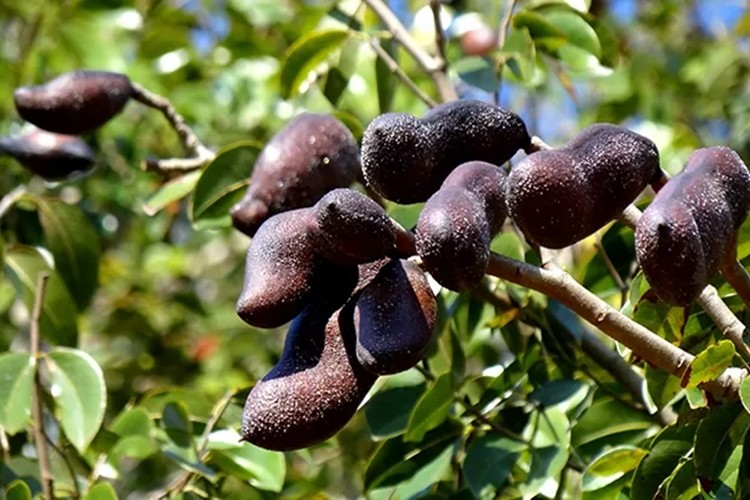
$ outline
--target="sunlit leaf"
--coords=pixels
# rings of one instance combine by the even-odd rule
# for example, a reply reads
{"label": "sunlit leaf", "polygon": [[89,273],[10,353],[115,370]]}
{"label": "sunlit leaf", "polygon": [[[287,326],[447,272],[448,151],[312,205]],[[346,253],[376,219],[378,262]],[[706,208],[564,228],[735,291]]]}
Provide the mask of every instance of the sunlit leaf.
{"label": "sunlit leaf", "polygon": [[236,432],[229,430],[215,431],[209,436],[208,447],[211,452],[211,462],[215,464],[220,468],[238,478],[247,481],[253,486],[259,489],[278,493],[282,490],[286,473],[286,464],[283,453],[265,450],[249,443],[240,443],[240,437]]}
{"label": "sunlit leaf", "polygon": [[149,196],[143,206],[143,212],[152,217],[166,206],[187,196],[194,188],[197,183],[201,173],[200,171],[194,171],[170,180],[160,187],[156,192]]}
{"label": "sunlit leaf", "polygon": [[640,448],[625,446],[621,446],[607,451],[596,458],[587,468],[584,473],[582,481],[584,491],[593,491],[604,487],[608,485],[622,477],[627,473],[635,469],[640,461],[648,452]]}
{"label": "sunlit leaf", "polygon": [[728,340],[721,340],[715,345],[711,346],[696,356],[690,365],[687,387],[696,387],[700,384],[717,378],[724,370],[730,366],[735,353],[735,348],[732,342]]}
{"label": "sunlit leaf", "polygon": [[76,321],[77,311],[75,303],[63,281],[57,273],[52,270],[35,248],[21,245],[14,245],[6,248],[5,257],[5,272],[13,283],[17,293],[22,297],[30,316],[33,309],[34,300],[37,292],[37,281],[40,273],[44,272],[50,274],[46,285],[40,320],[40,333],[43,338],[60,345],[73,346],[77,343],[78,330]]}
{"label": "sunlit leaf", "polygon": [[82,500],[117,500],[118,497],[113,487],[109,483],[101,482],[94,485],[88,490]]}
{"label": "sunlit leaf", "polygon": [[29,421],[31,413],[32,393],[34,374],[34,361],[30,354],[24,353],[5,353],[0,356],[0,426],[4,428],[7,433],[14,434],[24,429]]}
{"label": "sunlit leaf", "polygon": [[297,93],[301,84],[315,68],[337,49],[341,48],[348,35],[347,31],[335,29],[314,31],[300,38],[290,47],[285,55],[281,72],[281,89],[283,98],[289,98]]}
{"label": "sunlit leaf", "polygon": [[417,442],[422,440],[426,432],[436,427],[442,423],[448,415],[451,406],[453,402],[453,390],[451,376],[450,372],[440,376],[421,397],[415,406],[409,419],[406,433],[404,437],[405,441],[412,441]]}
{"label": "sunlit leaf", "polygon": [[106,406],[106,389],[102,370],[94,359],[88,354],[79,350],[63,348],[57,348],[44,356],[50,383],[50,392],[59,411],[59,420],[63,431],[68,439],[79,452],[84,452],[97,433],[103,420]]}
{"label": "sunlit leaf", "polygon": [[640,462],[633,477],[631,497],[632,500],[652,500],[661,482],[672,473],[682,457],[692,448],[695,430],[695,426],[684,426],[680,427],[670,426],[663,430],[655,439],[648,453]]}
{"label": "sunlit leaf", "polygon": [[22,479],[16,479],[6,486],[4,490],[4,494],[3,498],[6,500],[32,500],[32,492],[28,485]]}

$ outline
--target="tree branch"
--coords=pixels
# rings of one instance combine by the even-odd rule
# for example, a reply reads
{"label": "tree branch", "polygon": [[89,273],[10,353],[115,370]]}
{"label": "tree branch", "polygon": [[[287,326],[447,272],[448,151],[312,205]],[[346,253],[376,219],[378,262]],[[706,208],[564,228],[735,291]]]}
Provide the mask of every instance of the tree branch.
{"label": "tree branch", "polygon": [[436,106],[437,102],[421,90],[411,78],[402,70],[397,62],[382,47],[376,39],[370,39],[369,44],[378,57],[382,59],[388,67],[391,72],[404,83],[411,92],[418,98],[431,108]]}
{"label": "tree branch", "polygon": [[34,381],[32,392],[33,431],[40,471],[40,481],[42,485],[44,498],[49,499],[54,499],[54,486],[53,479],[44,430],[42,399],[43,386],[41,381],[39,360],[40,346],[40,324],[42,308],[47,281],[49,277],[49,272],[40,272],[37,278],[37,289],[33,307],[30,328],[30,342],[31,352],[34,362]]}
{"label": "tree branch", "polygon": [[143,166],[144,170],[158,171],[179,170],[195,170],[204,166],[214,158],[215,154],[206,147],[202,143],[194,132],[186,123],[184,119],[176,110],[168,99],[153,93],[136,83],[132,83],[132,98],[145,105],[161,112],[178,135],[183,146],[190,157],[186,159],[146,160]]}
{"label": "tree branch", "polygon": [[433,15],[433,19],[435,34],[435,43],[438,55],[435,59],[436,66],[444,73],[447,69],[447,61],[445,51],[445,38],[442,23],[440,16],[441,10],[441,4],[440,0],[430,0],[430,7]]}
{"label": "tree branch", "polygon": [[737,253],[736,236],[730,246],[729,250],[720,263],[720,272],[725,279],[736,292],[747,308],[750,308],[750,276],[742,264],[737,259]]}
{"label": "tree branch", "polygon": [[422,69],[430,76],[436,86],[442,102],[455,101],[458,97],[455,89],[449,80],[446,73],[440,66],[439,61],[431,56],[421,47],[418,44],[388,6],[381,0],[363,0],[375,13],[380,19],[392,35],[417,62]]}

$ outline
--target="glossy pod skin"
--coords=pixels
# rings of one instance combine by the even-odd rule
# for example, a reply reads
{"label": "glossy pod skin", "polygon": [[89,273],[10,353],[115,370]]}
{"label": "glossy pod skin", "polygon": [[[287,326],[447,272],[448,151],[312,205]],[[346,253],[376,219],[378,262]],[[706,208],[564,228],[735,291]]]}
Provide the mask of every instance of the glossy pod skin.
{"label": "glossy pod skin", "polygon": [[637,225],[635,245],[637,259],[651,287],[662,300],[675,306],[686,306],[696,299],[703,289],[716,274],[722,258],[734,241],[736,234],[750,210],[750,173],[738,155],[727,147],[712,147],[696,150],[690,157],[683,171],[667,182],[644,212]]}
{"label": "glossy pod skin", "polygon": [[21,117],[42,129],[62,134],[77,135],[89,132],[103,125],[121,111],[132,95],[132,86],[128,77],[119,73],[81,70],[65,73],[42,85],[20,87],[14,91],[14,103]]}
{"label": "glossy pod skin", "polygon": [[608,124],[595,124],[583,130],[561,149],[534,152],[513,168],[508,178],[506,193],[509,214],[529,241],[543,247],[558,249],[571,245],[595,232],[615,217],[637,197],[649,183],[655,182],[661,175],[657,148],[649,139],[619,126]]}
{"label": "glossy pod skin", "polygon": [[436,318],[437,304],[424,273],[414,264],[406,260],[387,259],[386,263],[380,262],[367,266],[361,266],[361,274],[367,276],[367,283],[356,297],[354,312],[354,326],[356,334],[356,355],[361,365],[369,371],[379,375],[387,375],[404,371],[416,365],[423,357],[433,336]]}
{"label": "glossy pod skin", "polygon": [[497,165],[505,163],[520,149],[527,149],[531,141],[525,125],[518,115],[502,108],[486,103],[470,100],[460,100],[438,105],[420,119],[404,113],[389,113],[379,116],[368,125],[362,140],[362,168],[365,179],[369,186],[383,197],[398,203],[411,203],[424,202],[437,191],[444,180],[458,165],[470,161],[483,161]]}
{"label": "glossy pod skin", "polygon": [[95,156],[93,150],[83,141],[79,137],[53,133],[42,130],[36,130],[21,136],[0,138],[0,154],[11,156],[27,169],[33,173],[47,180],[53,181],[62,180],[75,173],[83,174],[92,169],[95,162]]}
{"label": "glossy pod skin", "polygon": [[370,198],[356,191],[345,188],[339,188],[331,191],[324,196],[314,205],[313,210],[316,224],[312,235],[317,251],[327,259],[340,265],[356,265],[380,259],[393,251],[395,247],[395,229],[385,210]]}
{"label": "glossy pod skin", "polygon": [[469,162],[458,167],[445,181],[439,191],[427,201],[418,220],[415,239],[416,249],[426,270],[443,286],[456,291],[465,291],[476,287],[482,280],[489,262],[491,240],[500,230],[507,215],[504,198],[506,175],[501,168],[482,162]]}
{"label": "glossy pod skin", "polygon": [[335,188],[348,186],[355,180],[360,169],[359,150],[351,133],[338,119],[328,115],[304,113],[295,118],[271,138],[256,160],[245,196],[230,211],[235,228],[251,237],[268,217],[289,210],[312,206],[326,193]]}
{"label": "glossy pod skin", "polygon": [[[334,298],[322,291],[292,323],[289,329],[281,358],[274,368],[255,385],[246,399],[241,432],[243,439],[266,449],[284,451],[304,448],[326,440],[338,432],[352,417],[377,377],[363,368],[356,360],[351,308],[334,309],[342,300],[342,294],[336,291]],[[335,275],[330,277],[328,292],[334,288],[348,295],[349,283],[337,284]]]}

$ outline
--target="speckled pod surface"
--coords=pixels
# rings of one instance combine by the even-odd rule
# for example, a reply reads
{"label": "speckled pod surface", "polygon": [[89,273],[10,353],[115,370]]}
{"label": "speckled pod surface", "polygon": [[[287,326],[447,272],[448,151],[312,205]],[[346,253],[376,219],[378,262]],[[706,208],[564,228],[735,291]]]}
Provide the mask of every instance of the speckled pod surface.
{"label": "speckled pod surface", "polygon": [[243,286],[236,305],[236,312],[245,322],[256,327],[269,328],[277,327],[290,321],[302,311],[316,292],[316,284],[319,280],[323,289],[329,275],[351,275],[351,289],[356,283],[356,267],[347,268],[330,263],[319,256],[311,236],[312,228],[315,223],[312,209],[308,207],[277,214],[264,223],[253,239],[247,253]]}
{"label": "speckled pod surface", "polygon": [[268,217],[288,210],[311,206],[329,191],[335,188],[348,186],[355,180],[360,169],[359,149],[350,131],[335,117],[321,114],[303,113],[292,120],[269,140],[255,162],[246,194],[230,211],[234,227],[251,237]]}
{"label": "speckled pod surface", "polygon": [[440,189],[427,201],[418,219],[415,238],[416,249],[426,270],[443,286],[456,291],[465,291],[477,286],[485,274],[489,258],[491,240],[500,229],[506,217],[504,194],[506,175],[502,169],[483,162],[469,162],[458,167],[445,181]]}
{"label": "speckled pod surface", "polygon": [[62,180],[74,173],[84,173],[93,168],[95,160],[94,152],[86,143],[76,136],[64,135],[40,130],[36,130],[21,136],[0,138],[0,154],[5,154],[14,158],[23,166],[33,173],[47,180]]}
{"label": "speckled pod surface", "polygon": [[317,301],[310,304],[293,322],[289,328],[282,356],[277,365],[254,386],[248,396],[244,407],[241,433],[244,439],[266,449],[284,451],[304,448],[326,440],[338,432],[352,417],[377,377],[360,366],[355,356],[355,338],[350,307],[332,311],[328,304]]}
{"label": "speckled pod surface", "polygon": [[525,124],[515,113],[490,104],[471,100],[460,100],[438,105],[420,119],[404,113],[389,113],[379,116],[370,123],[365,131],[362,142],[362,168],[366,182],[378,193],[389,200],[399,203],[414,203],[426,201],[439,187],[452,170],[462,163],[475,160],[500,165],[506,162],[520,149],[528,149],[530,139]]}
{"label": "speckled pod surface", "polygon": [[383,208],[365,195],[351,189],[339,188],[331,191],[321,198],[313,207],[316,226],[312,236],[318,251],[328,260],[343,265],[354,265],[373,261],[382,258],[395,249],[395,232],[392,222]]}
{"label": "speckled pod surface", "polygon": [[76,135],[91,131],[103,125],[122,110],[132,94],[131,82],[127,76],[110,72],[81,70],[65,73],[42,85],[22,87],[15,90],[14,95],[15,107],[22,118],[45,130],[58,133]]}
{"label": "speckled pod surface", "polygon": [[637,259],[651,287],[661,299],[672,305],[687,306],[698,297],[701,291],[716,274],[722,257],[734,240],[736,234],[750,210],[750,173],[740,157],[731,149],[724,147],[711,147],[697,150],[690,157],[683,171],[668,181],[644,212],[637,225],[635,246]]}
{"label": "speckled pod surface", "polygon": [[508,178],[506,193],[509,214],[529,241],[548,248],[562,248],[573,244],[598,230],[615,217],[641,193],[646,186],[660,175],[658,150],[652,141],[627,129],[609,124],[595,124],[583,130],[562,148],[533,153],[513,168]]}
{"label": "speckled pod surface", "polygon": [[369,275],[367,282],[356,297],[354,312],[354,326],[356,334],[356,354],[361,366],[378,375],[394,374],[411,368],[423,358],[433,336],[436,318],[437,304],[424,273],[414,264],[406,260],[388,259],[388,263],[378,263],[362,274]]}

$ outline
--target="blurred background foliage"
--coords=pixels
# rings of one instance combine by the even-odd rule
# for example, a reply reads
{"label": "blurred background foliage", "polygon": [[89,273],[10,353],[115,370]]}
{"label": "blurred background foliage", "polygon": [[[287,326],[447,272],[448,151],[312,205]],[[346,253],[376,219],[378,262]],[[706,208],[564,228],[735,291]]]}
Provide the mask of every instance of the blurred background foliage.
{"label": "blurred background foliage", "polygon": [[[243,324],[234,313],[248,239],[232,229],[221,212],[196,230],[195,199],[153,201],[169,179],[138,168],[145,157],[181,157],[180,143],[161,115],[131,102],[123,114],[86,139],[98,151],[97,169],[85,178],[48,185],[9,159],[0,157],[0,196],[23,184],[31,194],[0,218],[5,277],[0,283],[0,346],[10,352],[28,352],[29,309],[34,284],[21,275],[45,267],[42,247],[54,252],[54,239],[43,213],[63,214],[59,229],[76,235],[80,260],[72,265],[99,286],[74,288],[59,266],[48,288],[58,323],[42,333],[47,350],[64,344],[92,355],[107,387],[101,430],[75,446],[71,429],[57,427],[65,400],[55,399],[57,419],[46,422],[61,453],[51,453],[59,496],[140,498],[168,493],[190,498],[352,497],[399,498],[428,494],[441,497],[651,498],[658,490],[664,499],[720,494],[722,483],[737,495],[747,494],[748,459],[727,460],[744,441],[748,414],[737,405],[709,412],[672,378],[628,358],[648,381],[652,402],[678,412],[687,426],[666,426],[581,346],[579,332],[592,328],[539,294],[510,284],[490,283],[506,303],[478,295],[441,294],[441,334],[424,367],[388,379],[343,432],[320,446],[283,456],[236,443],[241,406],[248,388],[277,361],[284,333],[260,331]],[[392,44],[376,16],[357,0],[136,0],[0,1],[0,135],[18,134],[26,127],[13,110],[12,90],[79,68],[119,71],[152,91],[168,97],[206,145],[214,149],[255,140],[231,167],[236,181],[250,174],[254,152],[293,115],[303,110],[337,113],[357,136],[377,114],[391,110],[422,114],[427,108],[377,60],[368,43],[380,43],[419,86],[436,99],[433,84],[403,49]],[[445,1],[448,71],[461,96],[499,102],[521,114],[532,132],[557,145],[591,122],[621,123],[653,139],[660,148],[664,168],[675,174],[694,148],[725,143],[750,160],[750,14],[742,1],[523,0],[516,2],[504,45],[483,56],[466,56],[459,41],[463,29],[478,19],[497,30],[510,4],[494,0]],[[12,432],[4,431],[1,481],[8,495],[40,490],[34,452],[25,420]],[[695,310],[688,320],[671,311],[642,308],[636,319],[695,353],[720,339],[720,331]],[[575,278],[616,307],[627,306],[624,294],[590,239],[574,249],[567,269]],[[598,237],[627,286],[634,277],[633,232],[616,223]],[[418,42],[434,51],[433,22],[425,1],[393,0],[390,5]],[[736,423],[727,457],[695,462],[684,457],[705,453],[692,441],[697,431],[711,440]],[[510,231],[495,240],[493,249],[517,258],[535,259]],[[656,464],[640,460],[661,443],[671,443],[666,459]],[[394,216],[406,224],[414,221],[419,207],[392,207]],[[332,43],[314,38],[325,30],[346,30]],[[747,312],[724,290],[745,323]],[[292,58],[301,43],[311,57]],[[721,475],[731,464],[740,478]],[[228,181],[206,175],[205,185]],[[697,423],[710,412],[713,426]],[[190,193],[196,177],[184,180]],[[67,214],[60,203],[79,208]],[[711,475],[713,484],[696,480]]]}

